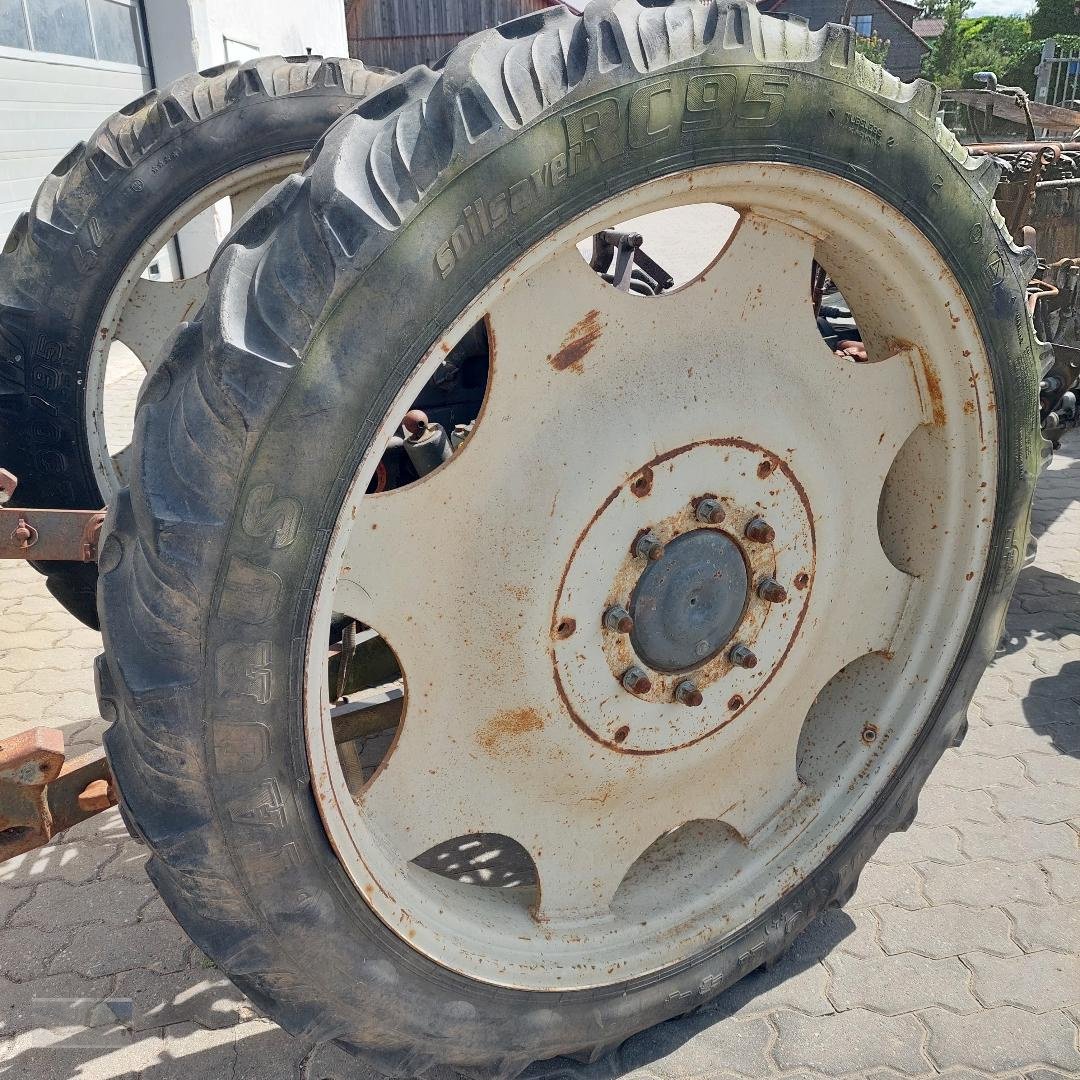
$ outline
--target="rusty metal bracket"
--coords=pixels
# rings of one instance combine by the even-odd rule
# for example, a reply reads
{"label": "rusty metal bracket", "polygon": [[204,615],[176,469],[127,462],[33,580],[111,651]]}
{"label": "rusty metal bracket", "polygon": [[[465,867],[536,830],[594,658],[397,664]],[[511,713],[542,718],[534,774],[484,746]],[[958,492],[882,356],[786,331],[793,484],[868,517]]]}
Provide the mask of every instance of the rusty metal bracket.
{"label": "rusty metal bracket", "polygon": [[7,507],[18,485],[18,478],[8,470],[0,469],[0,559],[27,559],[36,561],[96,562],[99,538],[106,510],[65,510],[14,508]]}
{"label": "rusty metal bracket", "polygon": [[100,749],[66,763],[63,733],[55,729],[41,728],[25,732],[0,742],[0,863],[45,845],[58,833],[116,804],[115,787],[109,767]]}
{"label": "rusty metal bracket", "polygon": [[0,559],[27,559],[35,561],[58,561],[91,562],[96,560],[98,543],[105,516],[105,511],[35,509],[0,507]]}

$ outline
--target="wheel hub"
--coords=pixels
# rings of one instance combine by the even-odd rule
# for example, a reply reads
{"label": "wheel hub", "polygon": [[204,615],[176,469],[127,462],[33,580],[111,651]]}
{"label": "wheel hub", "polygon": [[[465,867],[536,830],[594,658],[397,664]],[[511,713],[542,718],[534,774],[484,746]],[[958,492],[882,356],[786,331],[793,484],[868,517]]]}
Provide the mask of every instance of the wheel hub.
{"label": "wheel hub", "polygon": [[664,550],[663,558],[648,563],[634,590],[628,611],[634,623],[630,643],[647,666],[664,673],[688,672],[713,659],[729,640],[740,622],[749,597],[749,579],[746,561],[737,542],[718,529],[703,527],[676,537]]}
{"label": "wheel hub", "polygon": [[808,499],[791,469],[778,454],[743,439],[719,439],[680,447],[646,464],[609,495],[579,539],[565,574],[554,614],[556,625],[577,627],[569,637],[554,633],[553,657],[557,687],[578,725],[609,748],[631,753],[657,754],[692,744],[730,724],[760,694],[782,664],[802,623],[815,564],[814,529]]}

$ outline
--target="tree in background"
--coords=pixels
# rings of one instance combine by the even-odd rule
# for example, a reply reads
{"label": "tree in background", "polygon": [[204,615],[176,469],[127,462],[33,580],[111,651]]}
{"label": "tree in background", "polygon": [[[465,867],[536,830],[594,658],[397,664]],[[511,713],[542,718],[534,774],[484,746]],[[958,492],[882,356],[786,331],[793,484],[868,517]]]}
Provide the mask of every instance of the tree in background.
{"label": "tree in background", "polygon": [[942,9],[943,28],[924,61],[923,70],[927,77],[945,87],[957,86],[958,68],[962,60],[963,41],[961,23],[965,14],[973,5],[974,0],[943,0]]}
{"label": "tree in background", "polygon": [[1001,84],[1019,86],[1033,94],[1035,83],[1035,69],[1039,62],[1043,41],[1053,36],[1063,50],[1080,47],[1080,15],[1076,14],[1076,7],[1080,0],[1039,0],[1030,18],[1003,16],[964,17],[972,0],[930,0],[923,16],[943,18],[943,30],[924,60],[923,74],[945,88],[976,87],[974,76],[979,71],[994,71]]}
{"label": "tree in background", "polygon": [[1077,12],[1075,0],[1037,0],[1035,9],[1030,17],[1031,35],[1033,40],[1041,42],[1047,38],[1080,34],[1080,16]]}

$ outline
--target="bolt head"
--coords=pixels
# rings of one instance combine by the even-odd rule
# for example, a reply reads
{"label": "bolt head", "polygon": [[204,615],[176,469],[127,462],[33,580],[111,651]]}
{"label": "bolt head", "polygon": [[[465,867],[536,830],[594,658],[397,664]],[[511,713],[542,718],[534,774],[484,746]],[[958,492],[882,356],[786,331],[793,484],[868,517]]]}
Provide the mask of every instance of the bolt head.
{"label": "bolt head", "polygon": [[745,532],[746,537],[752,541],[765,544],[772,543],[775,538],[775,531],[763,518],[755,518],[750,521],[746,527]]}
{"label": "bolt head", "polygon": [[634,629],[634,622],[627,610],[618,605],[614,605],[605,612],[603,620],[605,628],[621,634],[628,634]]}
{"label": "bolt head", "polygon": [[664,546],[652,532],[647,532],[635,542],[633,553],[636,557],[645,558],[651,561],[656,561],[663,557],[664,551]]}
{"label": "bolt head", "polygon": [[703,697],[701,693],[693,682],[689,680],[683,680],[677,686],[675,692],[675,697],[678,702],[689,707],[698,707],[702,705],[703,701]]}
{"label": "bolt head", "polygon": [[770,603],[782,603],[786,601],[787,597],[786,589],[777,581],[770,577],[766,577],[760,583],[757,591],[759,596],[764,600]]}
{"label": "bolt head", "polygon": [[695,514],[697,520],[705,524],[718,525],[726,519],[726,512],[720,501],[713,499],[702,499],[696,507]]}
{"label": "bolt head", "polygon": [[758,663],[758,659],[755,653],[748,647],[739,643],[729,652],[729,658],[734,665],[748,669],[752,669],[756,667]]}
{"label": "bolt head", "polygon": [[649,693],[652,688],[652,683],[645,671],[641,667],[633,666],[624,673],[621,680],[623,687],[629,692],[636,695],[643,695]]}

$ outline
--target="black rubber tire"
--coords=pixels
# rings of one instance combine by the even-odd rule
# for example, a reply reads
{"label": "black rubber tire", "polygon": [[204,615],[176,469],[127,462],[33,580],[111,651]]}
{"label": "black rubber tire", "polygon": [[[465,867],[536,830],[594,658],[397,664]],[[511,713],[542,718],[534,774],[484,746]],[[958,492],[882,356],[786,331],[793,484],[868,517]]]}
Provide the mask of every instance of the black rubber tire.
{"label": "black rubber tire", "polygon": [[[943,750],[961,738],[967,705],[996,644],[1027,541],[1031,499],[1040,461],[1037,394],[1040,358],[1023,298],[1033,258],[1012,246],[990,204],[997,176],[991,161],[975,163],[935,119],[939,95],[925,82],[905,85],[856,54],[850,27],[813,32],[725,0],[596,0],[581,18],[556,8],[466,40],[437,71],[416,68],[336,125],[306,175],[286,181],[218,255],[206,307],[181,333],[146,393],[138,424],[134,482],[109,513],[101,559],[100,597],[108,662],[99,661],[101,714],[112,723],[105,741],[125,808],[151,849],[149,872],[167,904],[198,945],[274,1020],[306,1041],[336,1040],[384,1072],[406,1077],[443,1063],[476,1077],[513,1077],[532,1062],[566,1055],[589,1060],[646,1027],[693,1010],[753,969],[773,960],[822,909],[848,899],[868,858],[887,835],[913,819],[918,792]],[[991,559],[962,655],[903,767],[828,860],[761,918],[674,969],[596,990],[550,993],[507,990],[462,977],[417,954],[381,922],[347,881],[326,837],[310,787],[302,724],[303,662],[314,590],[349,479],[397,391],[440,332],[527,247],[585,208],[633,185],[689,166],[736,160],[792,161],[863,185],[907,214],[941,252],[976,309],[995,372],[1000,470]],[[645,82],[689,69],[729,71],[750,117],[756,75],[786,88],[787,107],[770,127],[715,127],[706,137],[631,149],[619,126],[600,131],[612,160],[569,177],[556,194],[518,202],[513,224],[475,244],[444,280],[438,254],[468,204],[506,191],[568,145],[564,118],[584,102],[614,102],[605,112],[626,118],[629,96]],[[215,677],[217,649],[228,649],[230,671],[248,646],[270,693]],[[298,443],[316,444],[310,418],[318,417],[318,453],[296,454]]]}
{"label": "black rubber tire", "polygon": [[[42,184],[29,211],[17,220],[0,255],[0,464],[19,477],[16,505],[65,509],[97,509],[107,501],[94,474],[87,436],[85,377],[92,345],[110,295],[141,244],[163,221],[209,184],[242,167],[284,155],[309,152],[333,122],[392,76],[372,73],[357,60],[270,56],[186,76],[127,105],[66,155]],[[95,566],[82,563],[39,564],[53,595],[82,622],[97,627]]]}

